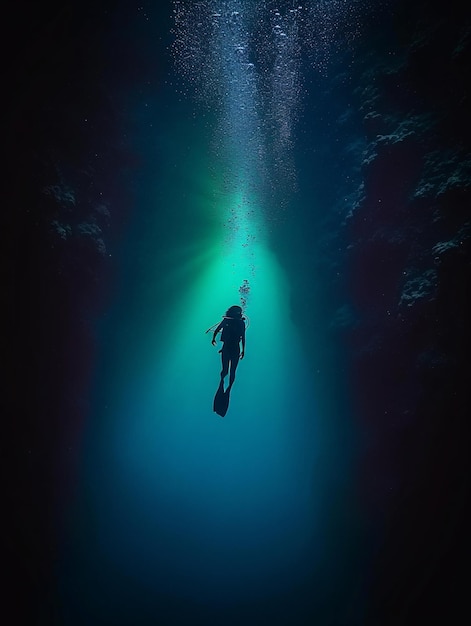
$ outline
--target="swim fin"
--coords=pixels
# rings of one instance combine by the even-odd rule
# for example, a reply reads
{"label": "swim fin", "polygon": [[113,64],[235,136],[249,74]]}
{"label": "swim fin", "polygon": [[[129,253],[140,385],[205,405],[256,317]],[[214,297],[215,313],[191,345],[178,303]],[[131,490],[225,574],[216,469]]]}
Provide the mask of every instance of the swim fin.
{"label": "swim fin", "polygon": [[225,392],[224,389],[224,382],[222,378],[214,398],[213,407],[213,411],[222,417],[226,415],[229,405],[230,395],[230,391],[229,387]]}

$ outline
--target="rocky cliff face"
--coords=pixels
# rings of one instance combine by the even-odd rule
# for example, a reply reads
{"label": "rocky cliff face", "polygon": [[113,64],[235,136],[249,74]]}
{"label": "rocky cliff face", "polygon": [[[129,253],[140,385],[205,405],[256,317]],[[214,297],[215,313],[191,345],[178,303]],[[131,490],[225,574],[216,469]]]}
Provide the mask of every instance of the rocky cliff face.
{"label": "rocky cliff face", "polygon": [[4,355],[6,369],[3,419],[6,469],[5,504],[12,526],[8,536],[8,578],[17,623],[36,623],[39,614],[49,623],[55,623],[51,583],[56,562],[62,507],[73,484],[73,473],[88,399],[87,394],[94,347],[89,320],[99,309],[110,272],[110,255],[123,207],[118,186],[109,185],[122,163],[119,146],[113,144],[118,116],[106,92],[104,58],[100,47],[107,4],[58,7],[51,3],[10,8],[7,15],[12,41],[4,82],[6,107],[3,143],[7,157],[5,165],[3,250],[7,316],[5,323],[6,351]]}
{"label": "rocky cliff face", "polygon": [[350,327],[351,373],[357,414],[367,434],[362,462],[364,494],[371,511],[386,517],[387,536],[376,560],[372,623],[419,623],[438,615],[443,620],[457,618],[464,601],[464,583],[456,572],[464,563],[465,545],[469,547],[465,529],[464,505],[469,496],[469,442],[468,438],[471,268],[470,264],[471,230],[470,196],[471,170],[468,72],[471,65],[469,9],[453,3],[446,9],[434,2],[396,3],[391,36],[375,42],[373,33],[359,54],[358,74],[354,95],[363,119],[364,147],[361,166],[361,182],[353,197],[344,224],[348,246],[345,262],[350,294]]}

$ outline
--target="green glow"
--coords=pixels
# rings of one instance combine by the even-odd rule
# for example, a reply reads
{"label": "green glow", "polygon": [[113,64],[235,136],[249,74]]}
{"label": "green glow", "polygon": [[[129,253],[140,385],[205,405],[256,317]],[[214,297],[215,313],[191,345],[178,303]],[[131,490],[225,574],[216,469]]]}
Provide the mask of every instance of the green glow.
{"label": "green glow", "polygon": [[[136,225],[123,255],[124,281],[112,314],[103,321],[106,352],[96,393],[95,419],[90,427],[88,449],[83,458],[85,495],[72,524],[77,534],[77,550],[66,567],[66,588],[72,600],[71,614],[89,610],[83,600],[91,597],[97,620],[120,624],[137,624],[139,611],[145,605],[155,609],[150,623],[174,624],[174,606],[191,617],[183,623],[225,624],[226,620],[211,620],[213,608],[263,606],[262,598],[280,599],[303,588],[333,568],[324,564],[327,492],[343,465],[334,455],[331,428],[313,392],[312,355],[306,354],[302,337],[291,320],[289,280],[274,253],[264,223],[262,157],[252,149],[257,124],[226,125],[219,148],[213,151],[207,127],[178,111],[163,117],[145,160],[150,170],[136,184]],[[229,305],[241,303],[240,286],[249,280],[250,290],[245,311],[249,319],[245,358],[239,365],[227,415],[223,420],[211,410],[221,367],[220,355],[205,330],[219,321]],[[192,613],[210,606],[208,622],[194,618]],[[227,623],[246,623],[245,617],[230,619]],[[169,606],[170,622],[161,616]],[[322,349],[314,356],[319,363]],[[306,276],[306,290],[312,277]]]}
{"label": "green glow", "polygon": [[[321,481],[313,482],[313,467],[322,465],[322,433],[299,335],[290,317],[290,284],[270,247],[262,218],[262,204],[255,187],[256,172],[235,162],[211,168],[202,137],[191,144],[194,151],[178,161],[178,169],[170,158],[168,175],[153,181],[153,193],[143,199],[149,207],[145,229],[137,238],[143,248],[140,280],[133,305],[135,320],[128,321],[124,373],[114,382],[101,442],[107,458],[96,458],[93,479],[96,541],[117,578],[130,572],[139,588],[208,604],[246,601],[295,587],[309,575],[313,562],[304,558],[321,526]],[[240,303],[240,286],[248,280],[250,287],[245,311],[249,318],[245,358],[239,365],[228,412],[223,420],[211,410],[218,383],[222,360],[206,329],[219,321],[229,305]],[[177,142],[167,142],[179,154]]]}
{"label": "green glow", "polygon": [[[256,379],[259,391],[267,393],[276,386],[280,411],[292,394],[294,382],[286,372],[285,360],[289,357],[299,361],[301,357],[296,331],[291,323],[288,305],[289,289],[282,272],[263,239],[263,235],[256,207],[245,200],[243,192],[233,194],[226,204],[228,208],[220,227],[230,231],[224,240],[207,250],[205,256],[206,266],[173,313],[166,332],[169,342],[160,347],[155,370],[156,379],[177,378],[185,367],[189,345],[197,351],[197,376],[186,375],[185,380],[190,413],[195,398],[201,397],[202,406],[211,406],[211,401],[220,367],[218,352],[210,345],[211,333],[203,334],[206,329],[219,321],[227,308],[233,304],[241,303],[239,289],[245,280],[249,280],[250,290],[245,311],[250,321],[247,337],[246,358],[238,367],[238,379],[244,382],[235,386],[232,394],[234,407],[240,402],[237,397],[248,392],[249,396],[258,397],[251,385]],[[162,360],[160,356],[162,350],[168,355]]]}
{"label": "green glow", "polygon": [[[230,236],[213,245],[196,263],[201,272],[166,321],[162,339],[153,346],[154,361],[138,384],[128,410],[124,410],[112,429],[117,468],[112,479],[128,485],[129,510],[145,510],[145,522],[132,515],[123,532],[147,535],[149,525],[158,528],[159,541],[153,548],[132,546],[123,556],[123,568],[133,561],[143,577],[150,576],[143,564],[150,553],[165,573],[168,585],[184,585],[183,595],[210,595],[215,591],[223,597],[261,593],[257,581],[263,576],[263,587],[286,586],[285,572],[290,572],[293,579],[303,575],[298,566],[316,525],[312,509],[311,465],[321,452],[313,447],[306,454],[306,440],[312,433],[313,402],[307,395],[308,386],[303,365],[304,360],[297,332],[290,320],[289,289],[285,276],[265,241],[255,208],[244,200],[244,193],[233,194],[221,221],[221,231],[232,217]],[[246,357],[239,365],[228,412],[224,420],[212,412],[212,401],[219,382],[220,355],[205,330],[219,320],[229,305],[239,302],[239,286],[247,278],[251,288],[246,311],[251,321],[247,334]],[[168,551],[165,542],[177,541],[178,552]],[[172,278],[178,281],[179,271]]]}

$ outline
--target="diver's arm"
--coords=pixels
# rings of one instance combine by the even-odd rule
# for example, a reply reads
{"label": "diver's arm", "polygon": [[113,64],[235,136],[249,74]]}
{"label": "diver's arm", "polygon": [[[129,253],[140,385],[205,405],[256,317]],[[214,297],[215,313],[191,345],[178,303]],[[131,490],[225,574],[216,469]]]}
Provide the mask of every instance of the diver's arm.
{"label": "diver's arm", "polygon": [[241,337],[242,347],[242,351],[240,355],[240,359],[244,358],[245,354],[245,327]]}
{"label": "diver's arm", "polygon": [[223,325],[223,322],[221,322],[217,327],[214,332],[213,334],[212,341],[211,340],[212,345],[215,345],[216,343],[216,336],[217,334],[221,329]]}

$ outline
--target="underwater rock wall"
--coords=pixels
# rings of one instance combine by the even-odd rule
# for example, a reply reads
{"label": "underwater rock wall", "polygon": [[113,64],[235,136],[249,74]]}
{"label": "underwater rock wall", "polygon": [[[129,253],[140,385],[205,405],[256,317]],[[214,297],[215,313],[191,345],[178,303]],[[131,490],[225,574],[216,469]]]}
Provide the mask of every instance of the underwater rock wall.
{"label": "underwater rock wall", "polygon": [[392,36],[375,39],[374,28],[358,53],[354,97],[362,116],[365,145],[361,166],[361,181],[345,218],[343,237],[350,242],[344,259],[351,305],[339,308],[343,338],[351,347],[350,375],[356,412],[365,433],[360,471],[364,502],[373,516],[384,519],[385,538],[376,558],[373,573],[372,623],[422,623],[433,617],[446,621],[458,616],[464,602],[464,582],[456,571],[465,564],[466,536],[465,502],[469,501],[469,444],[467,424],[469,401],[471,215],[470,211],[471,166],[468,76],[471,58],[469,10],[454,3],[450,7],[428,2],[395,3]]}
{"label": "underwater rock wall", "polygon": [[90,3],[57,7],[53,2],[36,6],[9,8],[8,27],[17,46],[4,75],[6,114],[3,138],[7,159],[3,169],[7,183],[4,189],[4,276],[8,295],[6,310],[6,380],[4,402],[4,440],[7,444],[3,458],[7,472],[4,504],[10,526],[7,562],[9,592],[16,623],[36,623],[39,615],[48,623],[56,623],[54,579],[64,511],[73,487],[84,419],[88,409],[90,373],[95,351],[91,320],[103,304],[112,275],[111,254],[124,210],[123,192],[113,180],[118,169],[123,167],[122,152],[113,140],[118,114],[106,91],[101,29],[109,3],[95,7]]}

